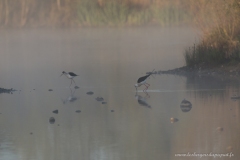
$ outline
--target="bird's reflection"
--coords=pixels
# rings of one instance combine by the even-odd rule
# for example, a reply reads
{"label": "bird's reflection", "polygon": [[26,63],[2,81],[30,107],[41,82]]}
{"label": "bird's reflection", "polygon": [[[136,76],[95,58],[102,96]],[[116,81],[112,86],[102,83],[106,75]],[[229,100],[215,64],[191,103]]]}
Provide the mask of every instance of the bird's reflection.
{"label": "bird's reflection", "polygon": [[146,107],[147,108],[151,108],[151,107],[147,102],[146,100],[151,97],[149,95],[146,91],[145,93],[144,91],[145,95],[143,98],[141,95],[138,95],[138,92],[136,92],[135,97],[140,105]]}
{"label": "bird's reflection", "polygon": [[73,90],[73,92],[71,88],[69,88],[70,90],[70,97],[69,95],[66,99],[62,99],[63,104],[71,103],[75,102],[78,98],[75,96],[74,96],[76,89]]}

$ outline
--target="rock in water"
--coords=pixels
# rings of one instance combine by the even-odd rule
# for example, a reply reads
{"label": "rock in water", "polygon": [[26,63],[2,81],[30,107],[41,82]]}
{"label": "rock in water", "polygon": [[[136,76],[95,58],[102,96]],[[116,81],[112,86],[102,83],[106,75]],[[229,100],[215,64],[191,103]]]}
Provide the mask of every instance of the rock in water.
{"label": "rock in water", "polygon": [[105,100],[101,97],[97,97],[96,100],[98,101],[102,101]]}
{"label": "rock in water", "polygon": [[77,110],[74,112],[79,113],[81,112],[81,110]]}
{"label": "rock in water", "polygon": [[91,91],[90,91],[85,94],[89,95],[91,95],[95,94]]}
{"label": "rock in water", "polygon": [[79,87],[77,86],[73,87],[76,89],[79,89]]}
{"label": "rock in water", "polygon": [[170,118],[170,122],[173,123],[180,121],[176,118],[172,118],[174,117]]}
{"label": "rock in water", "polygon": [[223,127],[217,127],[217,131],[222,132],[224,130]]}
{"label": "rock in water", "polygon": [[52,113],[58,114],[58,110],[55,110],[51,112],[54,112]]}
{"label": "rock in water", "polygon": [[50,124],[54,124],[55,122],[55,118],[54,117],[50,117],[49,120],[49,121]]}

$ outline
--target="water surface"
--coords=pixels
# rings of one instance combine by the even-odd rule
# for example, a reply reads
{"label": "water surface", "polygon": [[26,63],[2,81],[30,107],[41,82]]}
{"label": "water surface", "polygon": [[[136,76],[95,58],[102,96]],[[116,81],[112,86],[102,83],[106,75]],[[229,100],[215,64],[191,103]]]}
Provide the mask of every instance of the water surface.
{"label": "water surface", "polygon": [[[186,159],[181,157],[175,157],[176,153],[233,153],[236,160],[240,159],[238,151],[240,147],[239,135],[240,131],[239,122],[239,101],[230,100],[231,95],[239,93],[239,82],[207,77],[181,77],[172,75],[157,75],[148,79],[150,85],[148,93],[141,92],[144,87],[139,88],[139,92],[135,91],[134,85],[139,77],[144,76],[147,71],[172,69],[184,65],[183,53],[185,48],[190,46],[197,41],[198,36],[194,29],[190,28],[151,28],[105,29],[57,30],[26,30],[18,31],[14,30],[0,31],[0,38],[0,87],[18,89],[12,94],[0,94],[0,159],[7,160],[44,160],[48,159],[63,160],[74,160],[78,159],[93,160],[127,160]],[[74,84],[69,89],[70,81],[65,76],[59,77],[62,71],[72,71],[80,76],[74,79],[79,89],[74,89]],[[188,112],[181,112],[180,103],[184,98],[192,102],[192,109]],[[95,99],[101,96],[106,103],[105,105]],[[55,118],[55,124],[48,123],[50,116]],[[171,116],[180,120],[175,123],[170,122]],[[51,112],[57,109],[60,113],[56,114]],[[224,131],[218,131],[217,127],[222,127]],[[90,91],[94,93],[91,95],[85,94]],[[204,159],[214,159],[212,156]]]}

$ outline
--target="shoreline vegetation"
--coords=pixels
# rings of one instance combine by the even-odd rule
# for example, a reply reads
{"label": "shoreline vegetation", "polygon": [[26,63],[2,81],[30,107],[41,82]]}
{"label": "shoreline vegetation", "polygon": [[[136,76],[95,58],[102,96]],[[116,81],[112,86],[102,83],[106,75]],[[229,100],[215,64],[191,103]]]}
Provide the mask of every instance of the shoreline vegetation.
{"label": "shoreline vegetation", "polygon": [[18,1],[14,0],[0,0],[0,27],[3,28],[73,28],[88,27],[115,27],[136,26],[147,25],[170,26],[193,25],[202,31],[202,41],[185,50],[184,56],[187,67],[192,68],[214,67],[228,64],[237,65],[240,61],[240,0],[214,0],[216,1],[202,0],[198,1],[194,0],[22,0]]}
{"label": "shoreline vegetation", "polygon": [[33,28],[46,27],[55,27],[59,28],[64,27],[88,27],[111,26],[115,27],[122,26],[136,26],[148,24],[156,24],[160,26],[176,25],[180,24],[191,23],[192,17],[189,11],[191,6],[187,6],[189,0],[22,0],[18,1],[14,0],[0,0],[0,26],[3,28],[18,28],[29,27]]}
{"label": "shoreline vegetation", "polygon": [[200,70],[204,68],[212,68],[225,66],[227,65],[229,69],[233,66],[239,66],[240,60],[240,0],[231,0],[227,1],[223,0],[217,1],[209,1],[203,10],[203,14],[200,14],[197,20],[197,23],[202,32],[203,32],[202,41],[185,50],[185,54],[184,54],[186,65],[190,68],[197,68]]}

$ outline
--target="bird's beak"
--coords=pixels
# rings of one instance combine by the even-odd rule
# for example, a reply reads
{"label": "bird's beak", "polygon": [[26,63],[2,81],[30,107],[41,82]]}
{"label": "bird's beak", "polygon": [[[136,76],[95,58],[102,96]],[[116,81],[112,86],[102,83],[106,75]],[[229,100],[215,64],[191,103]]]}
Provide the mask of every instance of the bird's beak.
{"label": "bird's beak", "polygon": [[63,74],[63,73],[59,76],[60,78]]}

